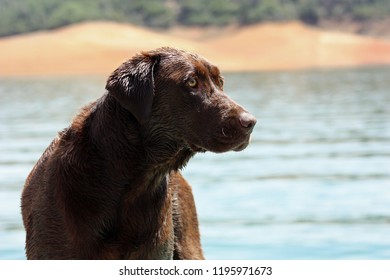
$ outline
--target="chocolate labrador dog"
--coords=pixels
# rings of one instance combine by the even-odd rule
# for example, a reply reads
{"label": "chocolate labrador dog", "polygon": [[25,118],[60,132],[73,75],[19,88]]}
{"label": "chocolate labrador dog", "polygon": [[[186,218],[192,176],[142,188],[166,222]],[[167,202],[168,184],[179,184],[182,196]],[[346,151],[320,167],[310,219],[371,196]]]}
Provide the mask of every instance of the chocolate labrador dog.
{"label": "chocolate labrador dog", "polygon": [[242,150],[247,147],[256,119],[223,92],[223,79],[218,68],[199,56],[171,48],[161,48],[156,50],[142,53],[125,62],[111,74],[106,85],[107,92],[99,99],[83,108],[68,128],[60,132],[43,154],[27,178],[22,195],[22,212],[26,235],[26,254],[28,259],[203,259],[196,211],[191,188],[179,171],[197,152],[209,151],[218,153]]}

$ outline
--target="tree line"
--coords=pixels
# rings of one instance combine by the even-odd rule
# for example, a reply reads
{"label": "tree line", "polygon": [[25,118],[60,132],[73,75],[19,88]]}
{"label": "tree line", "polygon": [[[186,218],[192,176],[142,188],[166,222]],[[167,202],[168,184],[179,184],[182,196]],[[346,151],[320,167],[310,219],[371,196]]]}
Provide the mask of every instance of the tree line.
{"label": "tree line", "polygon": [[131,23],[154,28],[168,28],[176,25],[191,26],[223,26],[232,24],[241,25],[247,25],[267,21],[299,20],[312,25],[317,25],[326,20],[339,21],[343,20],[356,21],[379,20],[390,16],[390,0],[384,0],[143,0],[11,0],[0,0],[0,36],[5,36],[45,29],[52,29],[74,23],[91,20],[106,20]]}

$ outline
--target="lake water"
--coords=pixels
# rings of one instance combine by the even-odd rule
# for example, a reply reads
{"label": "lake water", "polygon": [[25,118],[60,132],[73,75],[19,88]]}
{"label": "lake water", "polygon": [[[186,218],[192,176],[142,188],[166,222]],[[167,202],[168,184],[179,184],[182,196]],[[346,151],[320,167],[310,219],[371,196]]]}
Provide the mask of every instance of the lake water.
{"label": "lake water", "polygon": [[[254,131],[252,144],[243,152],[220,154],[208,153],[196,156],[183,172],[193,186],[200,221],[203,246],[207,259],[390,259],[390,68],[373,68],[369,69],[327,70],[287,72],[268,72],[226,75],[226,91],[259,119]],[[57,133],[69,124],[73,116],[84,104],[97,98],[104,92],[105,77],[59,77],[53,78],[0,78],[0,259],[24,259],[24,233],[20,212],[20,194],[26,177],[35,163]]]}

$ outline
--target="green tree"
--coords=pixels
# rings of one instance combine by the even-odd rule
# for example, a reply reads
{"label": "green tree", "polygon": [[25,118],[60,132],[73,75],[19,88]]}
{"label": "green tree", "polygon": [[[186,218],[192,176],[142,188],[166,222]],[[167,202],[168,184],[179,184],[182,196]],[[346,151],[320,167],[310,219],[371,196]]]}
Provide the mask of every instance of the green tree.
{"label": "green tree", "polygon": [[390,0],[384,0],[0,0],[0,36],[11,35],[43,29],[50,29],[86,20],[109,20],[132,23],[157,28],[167,28],[174,25],[217,26],[223,26],[231,24],[239,24],[244,25],[267,21],[274,21],[298,19],[310,24],[320,24],[324,20],[340,21],[347,19],[358,21],[376,21],[386,18],[390,18]]}
{"label": "green tree", "polygon": [[241,2],[238,17],[239,15],[239,22],[242,24],[250,24],[258,22],[268,21],[283,20],[290,17],[286,15],[286,1],[280,0],[245,0]]}
{"label": "green tree", "polygon": [[180,0],[181,6],[180,11],[178,17],[178,23],[185,25],[201,25],[199,26],[215,25],[222,26],[236,21],[236,15],[238,11],[239,7],[238,2],[231,0],[213,0],[215,1],[203,0],[196,1],[190,0]]}

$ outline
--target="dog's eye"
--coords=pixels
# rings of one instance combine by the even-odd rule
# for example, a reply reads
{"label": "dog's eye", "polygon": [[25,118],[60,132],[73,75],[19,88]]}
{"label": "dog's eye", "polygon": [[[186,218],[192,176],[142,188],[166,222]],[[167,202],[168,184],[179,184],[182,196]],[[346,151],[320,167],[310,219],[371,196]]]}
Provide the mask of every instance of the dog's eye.
{"label": "dog's eye", "polygon": [[223,78],[219,78],[219,83],[222,88],[224,84],[224,79]]}
{"label": "dog's eye", "polygon": [[197,86],[197,80],[194,78],[190,78],[186,83],[188,86],[193,88]]}

